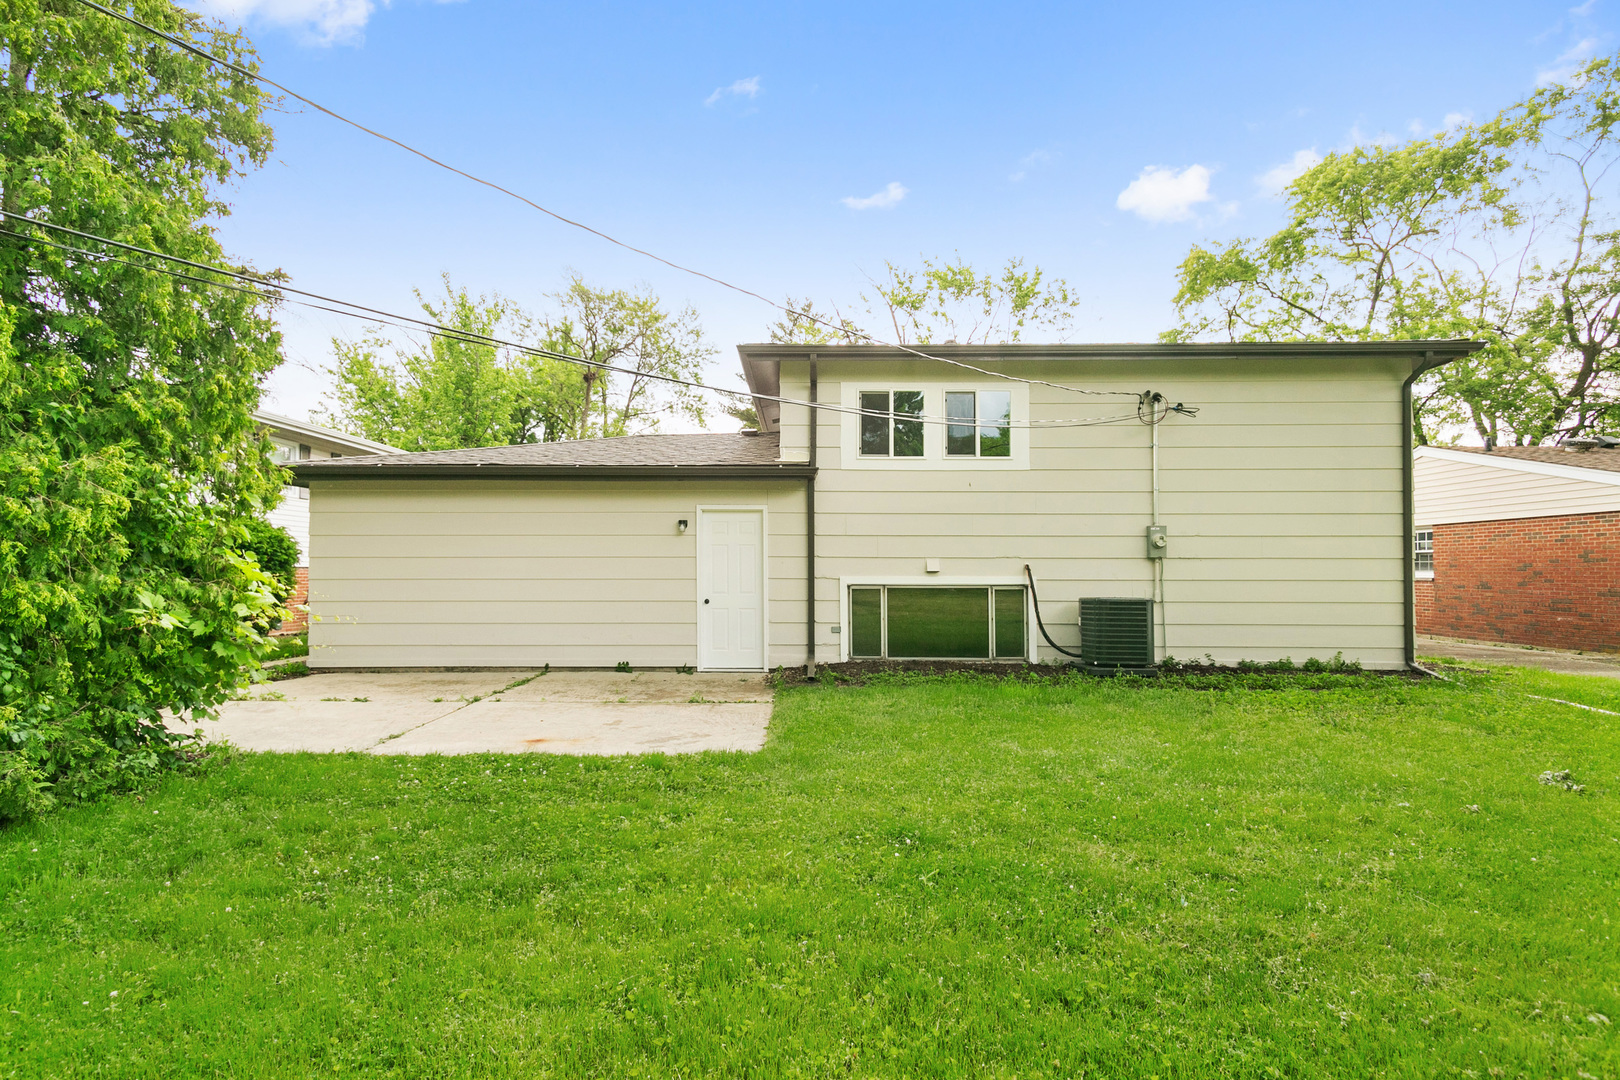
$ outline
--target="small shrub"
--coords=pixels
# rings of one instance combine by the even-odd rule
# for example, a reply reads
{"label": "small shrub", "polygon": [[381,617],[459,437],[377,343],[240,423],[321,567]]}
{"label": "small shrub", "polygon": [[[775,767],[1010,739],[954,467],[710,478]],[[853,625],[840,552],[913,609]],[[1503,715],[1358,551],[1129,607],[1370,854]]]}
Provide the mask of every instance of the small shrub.
{"label": "small shrub", "polygon": [[50,785],[40,765],[23,753],[12,751],[0,751],[0,823],[30,818],[46,812],[55,803],[49,791]]}
{"label": "small shrub", "polygon": [[245,554],[253,555],[261,569],[274,578],[283,588],[283,599],[292,594],[296,587],[296,569],[300,555],[297,542],[287,530],[259,519],[251,519],[246,522],[247,540],[239,549]]}
{"label": "small shrub", "polygon": [[615,671],[627,673],[633,671],[630,662],[626,660],[620,660],[615,666]]}
{"label": "small shrub", "polygon": [[695,673],[695,667],[691,665],[681,665],[676,668],[677,674],[690,675]]}

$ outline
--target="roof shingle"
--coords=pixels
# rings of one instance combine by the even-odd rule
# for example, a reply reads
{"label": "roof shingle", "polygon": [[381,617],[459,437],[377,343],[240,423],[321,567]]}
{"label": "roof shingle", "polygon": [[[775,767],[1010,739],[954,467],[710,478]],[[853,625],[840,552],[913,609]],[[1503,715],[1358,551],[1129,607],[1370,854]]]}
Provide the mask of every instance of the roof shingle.
{"label": "roof shingle", "polygon": [[1499,457],[1615,472],[1620,472],[1620,449],[1603,449],[1597,448],[1584,450],[1554,446],[1511,446],[1495,448],[1488,453],[1481,447],[1447,447],[1443,449],[1488,456]]}
{"label": "roof shingle", "polygon": [[299,462],[298,471],[301,476],[368,466],[380,473],[402,468],[467,467],[607,468],[776,466],[779,462],[779,436],[775,434],[743,435],[743,433],[643,435],[438,451],[350,456],[336,459]]}

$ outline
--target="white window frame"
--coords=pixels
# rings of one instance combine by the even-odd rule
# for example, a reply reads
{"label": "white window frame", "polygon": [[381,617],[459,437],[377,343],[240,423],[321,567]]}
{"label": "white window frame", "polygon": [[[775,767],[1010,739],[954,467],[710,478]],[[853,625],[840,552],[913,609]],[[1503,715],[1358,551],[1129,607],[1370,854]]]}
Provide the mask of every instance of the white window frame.
{"label": "white window frame", "polygon": [[[915,393],[922,396],[922,413],[927,413],[927,392],[919,388],[895,387],[884,389],[865,387],[856,395],[857,406],[861,411],[857,418],[856,456],[869,460],[890,461],[909,461],[925,459],[927,455],[927,423],[920,423],[923,439],[923,452],[918,455],[898,455],[894,453],[896,426],[907,415],[894,412],[894,398],[896,394]],[[887,408],[888,452],[880,455],[866,453],[864,447],[864,424],[870,417],[861,401],[865,395],[879,393],[886,394]]]}
{"label": "white window frame", "polygon": [[1018,587],[1024,591],[1025,611],[1026,662],[1038,663],[1035,641],[1037,637],[1033,601],[1027,580],[1021,575],[963,577],[886,575],[840,576],[839,662],[848,661],[851,635],[850,608],[850,591],[852,587],[910,587],[914,586],[976,588]]}
{"label": "white window frame", "polygon": [[[1434,580],[1434,529],[1430,527],[1414,529],[1411,556],[1414,576],[1414,580]],[[1418,567],[1418,558],[1419,554],[1427,554],[1429,558],[1429,568],[1425,570]],[[1426,549],[1420,547],[1421,539],[1426,533],[1429,545]]]}
{"label": "white window frame", "polygon": [[1025,423],[1030,415],[1029,387],[1025,384],[996,381],[979,383],[957,381],[924,383],[914,381],[873,379],[841,382],[838,401],[846,411],[840,415],[840,468],[899,470],[903,469],[985,471],[1030,469],[1032,428],[1011,427],[1011,455],[1004,458],[945,454],[946,428],[943,422],[923,423],[924,452],[922,457],[867,456],[860,453],[860,395],[864,392],[923,391],[925,416],[934,421],[945,420],[945,391],[1011,391],[1011,419],[1014,424]]}
{"label": "white window frame", "polygon": [[[942,436],[944,455],[947,459],[964,460],[979,459],[990,461],[1010,460],[1012,451],[1020,440],[1015,431],[1023,430],[1027,436],[1028,429],[1015,429],[1010,426],[1014,410],[1012,405],[1010,388],[980,388],[946,387],[942,396],[944,407],[940,412],[948,418]],[[979,408],[980,395],[985,393],[1004,393],[1009,395],[1008,435],[1009,441],[1009,455],[987,458],[982,452],[982,428],[989,426],[982,421]],[[971,426],[973,430],[973,454],[952,454],[949,448],[949,422],[948,409],[949,397],[954,394],[974,394],[974,415],[971,425],[954,425],[959,426]]]}

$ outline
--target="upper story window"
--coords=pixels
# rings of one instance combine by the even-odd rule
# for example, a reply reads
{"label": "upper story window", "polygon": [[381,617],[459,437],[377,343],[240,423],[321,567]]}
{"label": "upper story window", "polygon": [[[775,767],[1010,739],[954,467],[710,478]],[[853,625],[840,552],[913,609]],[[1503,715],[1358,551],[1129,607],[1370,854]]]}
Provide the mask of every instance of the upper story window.
{"label": "upper story window", "polygon": [[923,423],[918,419],[924,412],[924,393],[916,390],[897,390],[893,391],[861,391],[860,396],[860,454],[864,457],[922,457],[924,453]]}
{"label": "upper story window", "polygon": [[945,398],[947,423],[945,452],[948,456],[1002,458],[1011,457],[1011,393],[1006,391],[946,391]]}
{"label": "upper story window", "polygon": [[274,462],[285,464],[298,460],[298,445],[287,443],[277,439],[272,439],[273,457]]}
{"label": "upper story window", "polygon": [[1413,559],[1413,567],[1416,575],[1422,577],[1432,577],[1434,572],[1434,542],[1432,529],[1421,529],[1414,532]]}

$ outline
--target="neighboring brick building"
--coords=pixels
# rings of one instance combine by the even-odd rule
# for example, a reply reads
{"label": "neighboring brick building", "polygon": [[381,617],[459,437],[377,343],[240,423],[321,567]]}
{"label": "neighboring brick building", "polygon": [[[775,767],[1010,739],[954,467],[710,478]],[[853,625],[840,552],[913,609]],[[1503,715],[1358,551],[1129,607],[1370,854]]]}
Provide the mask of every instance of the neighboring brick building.
{"label": "neighboring brick building", "polygon": [[1419,634],[1579,650],[1620,651],[1620,448],[1505,447],[1494,450],[1422,447],[1414,452],[1416,621]]}

